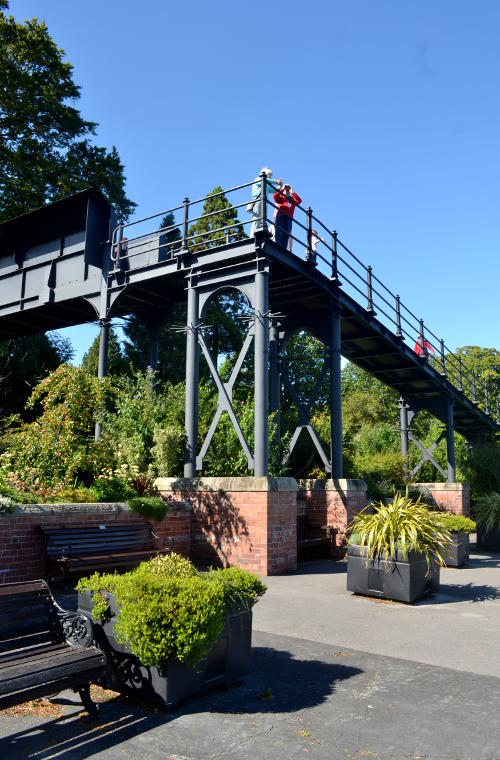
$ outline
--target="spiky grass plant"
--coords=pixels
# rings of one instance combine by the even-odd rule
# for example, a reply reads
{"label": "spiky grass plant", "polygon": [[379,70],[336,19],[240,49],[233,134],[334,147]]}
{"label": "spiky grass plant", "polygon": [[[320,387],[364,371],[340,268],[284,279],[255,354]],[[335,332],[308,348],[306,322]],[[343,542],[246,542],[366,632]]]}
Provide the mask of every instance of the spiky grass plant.
{"label": "spiky grass plant", "polygon": [[494,492],[479,498],[475,503],[473,511],[474,517],[479,528],[485,535],[492,532],[496,528],[500,528],[500,492]]}
{"label": "spiky grass plant", "polygon": [[407,495],[396,493],[390,505],[380,502],[371,504],[354,518],[349,527],[349,543],[360,545],[361,554],[366,548],[366,562],[374,558],[382,558],[393,563],[396,559],[398,550],[402,551],[404,560],[411,551],[424,554],[429,568],[431,557],[441,564],[451,541],[451,534],[440,522],[438,513],[429,511],[421,503],[420,496],[416,501]]}

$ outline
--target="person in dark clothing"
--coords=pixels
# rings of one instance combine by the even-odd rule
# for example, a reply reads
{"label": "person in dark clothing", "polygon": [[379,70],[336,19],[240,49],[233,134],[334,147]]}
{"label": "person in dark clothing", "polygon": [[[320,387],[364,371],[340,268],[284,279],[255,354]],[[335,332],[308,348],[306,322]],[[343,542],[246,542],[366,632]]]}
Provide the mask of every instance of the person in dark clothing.
{"label": "person in dark clothing", "polygon": [[285,183],[280,191],[274,193],[273,197],[277,206],[277,210],[275,222],[275,242],[286,250],[288,247],[291,253],[293,242],[291,235],[292,221],[296,205],[301,204],[301,199],[293,190],[290,184]]}

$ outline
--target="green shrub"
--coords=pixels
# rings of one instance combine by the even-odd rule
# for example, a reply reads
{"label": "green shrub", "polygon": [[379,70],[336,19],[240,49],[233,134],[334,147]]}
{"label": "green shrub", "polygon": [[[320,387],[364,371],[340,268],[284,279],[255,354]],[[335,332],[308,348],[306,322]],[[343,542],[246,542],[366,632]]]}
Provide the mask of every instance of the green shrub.
{"label": "green shrub", "polygon": [[135,570],[121,575],[95,574],[78,582],[77,589],[92,592],[93,618],[106,621],[110,611],[105,592],[114,594],[120,611],[115,626],[117,640],[128,645],[132,651],[144,664],[162,666],[169,657],[194,665],[205,656],[220,634],[224,625],[225,612],[230,605],[237,603],[252,606],[266,589],[256,575],[234,568],[200,574],[189,561],[172,553],[166,557],[158,557],[142,564]]}
{"label": "green shrub", "polygon": [[213,569],[204,574],[208,578],[221,583],[223,587],[225,600],[226,604],[243,605],[247,607],[252,607],[265,592],[267,587],[261,582],[257,575],[243,570],[236,567],[221,569]]}
{"label": "green shrub", "polygon": [[164,519],[168,510],[168,505],[161,497],[145,496],[138,496],[127,499],[127,504],[131,510],[149,519],[160,521]]}
{"label": "green shrub", "polygon": [[487,534],[500,527],[500,493],[496,492],[492,492],[487,495],[480,498],[475,502],[473,509],[473,515],[480,530]]}
{"label": "green shrub", "polygon": [[477,527],[475,521],[465,516],[446,512],[437,512],[441,523],[448,531],[470,533],[475,532]]}
{"label": "green shrub", "polygon": [[107,474],[96,477],[92,485],[92,490],[95,495],[96,502],[122,502],[126,501],[130,498],[132,498],[137,494],[129,484],[126,478]]}
{"label": "green shrub", "polygon": [[362,552],[366,547],[366,560],[379,557],[395,562],[397,551],[401,550],[405,559],[408,551],[423,553],[429,566],[430,558],[435,558],[441,565],[443,561],[442,554],[446,552],[451,540],[450,533],[443,527],[438,513],[430,511],[421,505],[420,499],[413,501],[410,497],[396,493],[391,503],[387,505],[381,502],[372,504],[356,516],[348,528],[349,544],[359,544]]}
{"label": "green shrub", "polygon": [[354,459],[355,477],[361,478],[366,481],[368,492],[368,498],[375,500],[381,500],[393,495],[395,488],[401,486],[405,478],[404,459],[399,452],[387,451],[361,455],[357,454]]}
{"label": "green shrub", "polygon": [[161,425],[159,424],[154,427],[153,434],[153,440],[154,444],[151,449],[152,461],[150,467],[156,475],[163,477],[175,476],[178,471],[178,464],[184,453],[185,437],[184,431],[179,424],[167,424]]}

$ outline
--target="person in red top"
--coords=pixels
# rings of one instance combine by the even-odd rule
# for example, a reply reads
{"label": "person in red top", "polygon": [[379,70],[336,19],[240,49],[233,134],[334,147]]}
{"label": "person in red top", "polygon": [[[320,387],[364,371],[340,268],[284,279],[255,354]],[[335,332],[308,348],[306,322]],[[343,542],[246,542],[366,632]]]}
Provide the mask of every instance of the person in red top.
{"label": "person in red top", "polygon": [[416,354],[426,360],[429,358],[429,352],[430,350],[433,354],[435,351],[434,347],[426,340],[422,341],[422,335],[419,335],[414,347],[414,350]]}
{"label": "person in red top", "polygon": [[287,250],[288,246],[291,253],[292,247],[293,241],[291,237],[292,222],[295,206],[301,203],[301,199],[293,190],[290,184],[286,183],[281,190],[272,195],[277,206],[277,210],[275,222],[275,242]]}

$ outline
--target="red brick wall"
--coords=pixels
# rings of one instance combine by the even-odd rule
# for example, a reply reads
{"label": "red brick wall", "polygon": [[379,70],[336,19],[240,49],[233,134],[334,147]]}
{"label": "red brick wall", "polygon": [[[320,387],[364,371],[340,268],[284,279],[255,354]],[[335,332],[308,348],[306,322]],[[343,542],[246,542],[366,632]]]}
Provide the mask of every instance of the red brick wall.
{"label": "red brick wall", "polygon": [[201,563],[224,566],[235,565],[262,575],[271,575],[296,569],[297,554],[296,531],[296,491],[269,491],[203,490],[196,486],[191,490],[163,492],[165,496],[184,499],[192,506],[191,559]]}
{"label": "red brick wall", "polygon": [[336,550],[335,555],[341,557],[345,555],[344,539],[347,526],[355,514],[366,506],[366,487],[349,487],[349,481],[345,481],[345,487],[340,486],[335,489],[331,488],[330,482],[312,481],[305,481],[299,484],[298,502],[299,508],[307,514],[308,519],[311,524],[319,527],[326,526],[333,529]]}
{"label": "red brick wall", "polygon": [[366,505],[366,487],[362,481],[304,481],[300,493],[301,501],[297,502],[297,483],[293,479],[269,478],[207,478],[198,480],[161,478],[155,483],[165,497],[186,500],[192,507],[192,532],[191,537],[192,557],[195,561],[225,566],[236,565],[263,575],[271,575],[295,570],[297,562],[297,510],[305,509],[312,521],[322,525],[328,524],[336,529],[336,542],[340,548],[349,518]]}
{"label": "red brick wall", "polygon": [[439,509],[461,515],[470,516],[470,486],[466,484],[454,483],[450,484],[446,483],[423,483],[418,485],[430,492]]}
{"label": "red brick wall", "polygon": [[[61,526],[81,527],[119,522],[134,522],[143,523],[148,521],[129,511],[92,511],[90,506],[81,507],[86,511],[75,511],[75,505],[71,505],[66,512],[62,509],[54,514],[48,514],[51,506],[43,505],[44,513],[17,513],[9,515],[0,515],[0,583],[21,581],[44,577],[46,570],[46,559],[43,536],[37,527],[41,525],[56,527]],[[189,557],[190,547],[191,513],[187,510],[182,511],[171,510],[161,523],[151,522],[154,532],[162,539],[172,536],[174,540],[174,551]]]}

